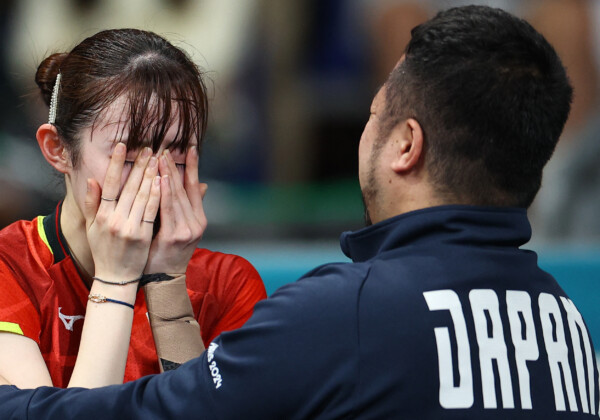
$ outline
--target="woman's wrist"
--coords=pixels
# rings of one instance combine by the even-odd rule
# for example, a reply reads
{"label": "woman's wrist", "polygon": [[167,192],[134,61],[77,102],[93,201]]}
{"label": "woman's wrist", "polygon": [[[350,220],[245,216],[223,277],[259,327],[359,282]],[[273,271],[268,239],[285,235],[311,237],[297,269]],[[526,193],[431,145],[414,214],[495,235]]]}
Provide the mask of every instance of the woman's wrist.
{"label": "woman's wrist", "polygon": [[130,284],[138,282],[141,279],[142,273],[138,272],[133,274],[127,273],[116,273],[104,270],[96,270],[94,276],[91,278],[96,282],[103,283],[117,286]]}
{"label": "woman's wrist", "polygon": [[128,280],[121,281],[109,280],[104,279],[97,276],[93,276],[92,279],[101,283],[108,284],[108,285],[123,286],[129,284],[136,283],[140,282],[143,276],[141,276]]}
{"label": "woman's wrist", "polygon": [[110,298],[115,299],[133,304],[135,301],[138,289],[139,282],[137,282],[116,286],[112,284],[103,283],[96,280],[94,280],[90,289],[90,294],[96,294]]}

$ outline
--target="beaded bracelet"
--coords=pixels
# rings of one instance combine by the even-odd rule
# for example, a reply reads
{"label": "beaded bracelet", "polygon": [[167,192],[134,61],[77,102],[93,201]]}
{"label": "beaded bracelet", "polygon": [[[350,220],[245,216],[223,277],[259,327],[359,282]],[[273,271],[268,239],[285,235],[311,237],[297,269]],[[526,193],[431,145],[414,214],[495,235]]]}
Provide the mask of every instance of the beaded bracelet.
{"label": "beaded bracelet", "polygon": [[95,276],[91,278],[105,284],[116,285],[125,285],[133,283],[138,282],[142,279],[142,276],[139,277],[132,280],[123,281],[119,282],[113,282],[104,280],[98,277]]}
{"label": "beaded bracelet", "polygon": [[134,305],[130,304],[129,303],[117,300],[108,298],[99,294],[91,294],[88,296],[88,300],[93,302],[96,303],[104,303],[109,302],[118,304],[126,306],[132,309],[134,309]]}

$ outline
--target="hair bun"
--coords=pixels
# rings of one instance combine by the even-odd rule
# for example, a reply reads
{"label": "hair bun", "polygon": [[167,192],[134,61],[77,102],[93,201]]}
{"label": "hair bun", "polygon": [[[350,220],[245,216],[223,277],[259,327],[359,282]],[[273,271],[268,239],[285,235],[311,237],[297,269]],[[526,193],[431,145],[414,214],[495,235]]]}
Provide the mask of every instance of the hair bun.
{"label": "hair bun", "polygon": [[54,85],[62,63],[69,53],[56,53],[49,56],[42,61],[38,67],[35,78],[36,83],[40,89],[45,103],[49,106]]}

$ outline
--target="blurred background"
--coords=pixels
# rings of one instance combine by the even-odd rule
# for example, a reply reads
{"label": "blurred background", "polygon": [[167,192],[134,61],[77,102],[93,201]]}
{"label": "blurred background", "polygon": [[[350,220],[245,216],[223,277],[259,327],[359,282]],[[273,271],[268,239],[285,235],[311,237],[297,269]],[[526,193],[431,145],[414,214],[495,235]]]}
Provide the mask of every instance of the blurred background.
{"label": "blurred background", "polygon": [[494,0],[485,1],[413,0],[132,0],[0,0],[0,20],[0,226],[51,212],[63,193],[61,176],[52,172],[36,146],[35,131],[47,118],[48,109],[43,105],[33,79],[37,66],[49,53],[68,51],[87,36],[106,28],[133,27],[155,31],[186,51],[205,72],[211,95],[211,115],[201,163],[201,179],[210,184],[205,203],[209,226],[201,247],[243,255],[255,265],[263,277],[269,293],[320,263],[347,260],[337,246],[340,232],[362,227],[363,208],[357,178],[357,144],[368,117],[371,99],[401,55],[414,26],[434,15],[438,9],[475,2],[500,7],[527,19],[551,41],[563,59],[575,89],[574,105],[564,135],[545,173],[543,187],[530,212],[534,230],[531,246],[538,250],[541,265],[556,276],[584,314],[597,343],[600,339],[600,310],[596,305],[600,292],[600,113],[598,78],[600,65],[600,2],[596,0]]}

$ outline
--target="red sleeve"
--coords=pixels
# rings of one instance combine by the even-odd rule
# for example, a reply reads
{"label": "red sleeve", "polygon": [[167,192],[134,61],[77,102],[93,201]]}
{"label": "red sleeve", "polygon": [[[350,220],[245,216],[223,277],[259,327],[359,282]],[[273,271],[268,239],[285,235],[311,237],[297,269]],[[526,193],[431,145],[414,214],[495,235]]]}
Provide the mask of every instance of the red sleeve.
{"label": "red sleeve", "polygon": [[0,331],[19,334],[30,338],[40,345],[40,340],[41,326],[39,314],[28,295],[22,289],[12,270],[4,262],[0,260]]}
{"label": "red sleeve", "polygon": [[223,313],[215,328],[218,332],[208,339],[209,344],[215,337],[222,332],[236,329],[241,327],[252,315],[255,304],[259,301],[267,297],[266,291],[263,282],[255,268],[246,260],[237,256],[233,256],[231,275],[232,273],[228,287],[225,291],[225,299],[232,303],[224,314]]}
{"label": "red sleeve", "polygon": [[259,301],[266,298],[266,291],[263,283],[256,269],[246,260],[238,256],[214,252],[206,250],[199,250],[188,267],[188,279],[197,284],[203,280],[202,292],[198,289],[191,293],[192,304],[201,300],[201,306],[197,315],[197,319],[200,325],[203,341],[207,347],[213,339],[222,332],[236,329],[240,327],[249,319],[253,312],[254,305]]}

